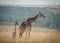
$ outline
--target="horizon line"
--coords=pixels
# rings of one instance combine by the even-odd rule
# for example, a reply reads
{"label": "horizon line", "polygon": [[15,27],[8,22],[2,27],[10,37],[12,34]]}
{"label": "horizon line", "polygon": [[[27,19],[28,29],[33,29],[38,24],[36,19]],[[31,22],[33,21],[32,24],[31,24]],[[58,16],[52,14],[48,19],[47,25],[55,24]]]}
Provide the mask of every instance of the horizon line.
{"label": "horizon line", "polygon": [[60,5],[46,5],[34,4],[0,4],[0,6],[9,6],[20,7],[45,7],[56,8],[60,8]]}

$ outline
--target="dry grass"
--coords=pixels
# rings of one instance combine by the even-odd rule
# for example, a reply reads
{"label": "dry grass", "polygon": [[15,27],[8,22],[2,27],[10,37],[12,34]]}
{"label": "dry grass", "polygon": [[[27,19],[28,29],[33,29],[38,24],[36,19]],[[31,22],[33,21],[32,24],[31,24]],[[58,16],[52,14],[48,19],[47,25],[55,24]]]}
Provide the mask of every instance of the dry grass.
{"label": "dry grass", "polygon": [[31,32],[31,36],[29,40],[25,39],[25,32],[23,37],[21,41],[20,39],[19,41],[18,34],[17,32],[17,36],[15,40],[11,38],[13,37],[12,36],[11,33],[13,32],[0,32],[0,43],[60,43],[60,32],[46,32],[40,31],[42,32]]}

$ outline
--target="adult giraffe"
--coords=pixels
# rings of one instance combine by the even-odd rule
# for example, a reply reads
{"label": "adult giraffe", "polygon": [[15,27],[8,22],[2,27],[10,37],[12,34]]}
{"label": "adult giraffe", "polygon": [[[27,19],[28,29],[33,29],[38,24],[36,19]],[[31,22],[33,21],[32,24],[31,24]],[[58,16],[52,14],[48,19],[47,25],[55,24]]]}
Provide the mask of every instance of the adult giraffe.
{"label": "adult giraffe", "polygon": [[20,39],[25,31],[26,31],[26,36],[29,40],[30,36],[31,28],[31,23],[35,22],[38,17],[42,17],[45,18],[45,16],[40,12],[35,16],[27,19],[26,22],[22,22],[20,26],[19,27],[19,37]]}

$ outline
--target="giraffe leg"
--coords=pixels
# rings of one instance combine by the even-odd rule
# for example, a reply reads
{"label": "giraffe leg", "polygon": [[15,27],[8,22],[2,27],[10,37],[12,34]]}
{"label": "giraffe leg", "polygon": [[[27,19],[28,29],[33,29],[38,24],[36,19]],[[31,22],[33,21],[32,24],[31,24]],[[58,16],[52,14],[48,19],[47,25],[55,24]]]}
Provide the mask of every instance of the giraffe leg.
{"label": "giraffe leg", "polygon": [[28,28],[27,33],[28,31],[28,39],[30,39],[31,27],[31,25],[29,25]]}
{"label": "giraffe leg", "polygon": [[26,32],[26,40],[27,38],[27,30]]}
{"label": "giraffe leg", "polygon": [[19,33],[19,37],[21,40],[22,37],[22,33]]}
{"label": "giraffe leg", "polygon": [[30,31],[28,31],[28,39],[30,39]]}

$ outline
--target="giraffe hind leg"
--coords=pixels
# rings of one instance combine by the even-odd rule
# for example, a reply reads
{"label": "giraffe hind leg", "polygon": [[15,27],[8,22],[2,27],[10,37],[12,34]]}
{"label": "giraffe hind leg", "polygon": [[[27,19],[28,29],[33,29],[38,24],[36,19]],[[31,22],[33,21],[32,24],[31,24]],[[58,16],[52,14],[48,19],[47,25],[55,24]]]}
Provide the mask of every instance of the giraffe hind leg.
{"label": "giraffe hind leg", "polygon": [[20,40],[22,37],[22,33],[20,31],[19,36]]}

